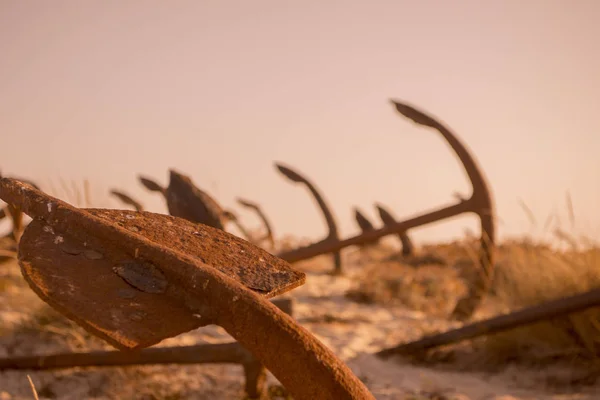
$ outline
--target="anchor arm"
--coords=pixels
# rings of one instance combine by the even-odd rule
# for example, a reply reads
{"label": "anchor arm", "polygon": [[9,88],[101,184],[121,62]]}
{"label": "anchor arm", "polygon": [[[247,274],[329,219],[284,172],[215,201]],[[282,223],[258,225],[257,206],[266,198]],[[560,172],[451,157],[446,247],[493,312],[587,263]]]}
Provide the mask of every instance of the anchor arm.
{"label": "anchor arm", "polygon": [[261,220],[266,230],[266,234],[265,239],[269,241],[271,249],[272,247],[273,249],[275,245],[274,241],[273,230],[270,222],[260,206],[257,204],[241,198],[238,198],[237,201],[239,204],[247,208],[249,208],[255,211]]}
{"label": "anchor arm", "polygon": [[238,216],[233,212],[229,210],[223,210],[223,214],[226,219],[232,222],[249,242],[253,242],[253,240],[252,236],[246,228],[239,220]]}
{"label": "anchor arm", "polygon": [[128,195],[120,191],[116,190],[111,190],[110,193],[111,194],[116,197],[124,203],[131,206],[137,211],[143,211],[143,206],[138,202]]}
{"label": "anchor arm", "polygon": [[368,219],[358,208],[354,208],[354,216],[358,226],[360,227],[361,231],[365,232],[367,231],[371,231],[375,229],[373,224]]}
{"label": "anchor arm", "polygon": [[[339,240],[337,225],[334,216],[320,192],[317,189],[315,185],[295,171],[288,167],[284,166],[279,163],[274,164],[280,172],[289,179],[294,182],[303,183],[309,190],[313,196],[322,212],[329,231],[328,235],[323,241],[335,241]],[[339,274],[341,273],[341,255],[339,251],[335,251],[333,254],[335,266],[334,273]]]}
{"label": "anchor arm", "polygon": [[138,176],[138,178],[140,182],[147,190],[151,191],[158,192],[164,195],[166,192],[166,188],[165,188],[161,186],[153,180],[142,176]]}
{"label": "anchor arm", "polygon": [[[402,245],[402,254],[405,256],[411,256],[414,252],[414,245],[407,232],[399,232],[398,235]],[[385,225],[393,224],[396,220],[390,211],[389,211],[380,204],[377,204],[376,207],[381,218]]]}
{"label": "anchor arm", "polygon": [[418,124],[434,128],[439,132],[459,158],[470,181],[473,188],[472,195],[468,201],[480,219],[481,237],[480,261],[482,270],[482,275],[479,280],[471,290],[468,296],[460,300],[453,314],[456,318],[463,319],[469,317],[480,302],[483,295],[486,291],[493,274],[494,258],[494,247],[496,235],[495,218],[495,211],[488,183],[480,167],[465,145],[445,126],[430,116],[408,104],[396,101],[392,101],[397,111],[402,115]]}
{"label": "anchor arm", "polygon": [[[358,208],[354,208],[354,214],[355,220],[357,224],[363,233],[375,230],[374,226],[371,222]],[[375,243],[378,242],[378,239],[374,241],[371,243]]]}

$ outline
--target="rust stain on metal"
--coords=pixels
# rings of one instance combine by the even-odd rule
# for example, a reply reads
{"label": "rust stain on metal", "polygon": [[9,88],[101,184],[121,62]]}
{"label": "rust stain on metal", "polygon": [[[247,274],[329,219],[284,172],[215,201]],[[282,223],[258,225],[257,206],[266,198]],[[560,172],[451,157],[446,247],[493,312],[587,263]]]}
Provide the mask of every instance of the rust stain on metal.
{"label": "rust stain on metal", "polygon": [[165,292],[168,285],[166,278],[160,269],[150,263],[136,260],[126,260],[113,267],[113,271],[131,285],[142,292],[159,294]]}
{"label": "rust stain on metal", "polygon": [[[94,250],[89,250],[89,249],[83,251],[83,255],[88,259],[93,260],[98,260],[103,258],[103,255],[100,253]],[[55,245],[56,243],[56,238],[55,240]]]}
{"label": "rust stain on metal", "polygon": [[67,242],[63,241],[59,246],[60,249],[64,252],[71,255],[78,255],[84,252],[85,251],[85,247],[79,245],[74,243],[75,242],[69,241]]}

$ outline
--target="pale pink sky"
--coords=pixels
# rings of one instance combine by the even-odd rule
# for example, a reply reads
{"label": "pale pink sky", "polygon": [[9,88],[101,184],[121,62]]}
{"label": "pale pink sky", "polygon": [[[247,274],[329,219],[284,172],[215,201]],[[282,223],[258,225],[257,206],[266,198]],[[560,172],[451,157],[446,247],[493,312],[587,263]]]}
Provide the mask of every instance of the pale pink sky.
{"label": "pale pink sky", "polygon": [[[272,166],[276,159],[302,171],[320,187],[334,209],[343,235],[357,233],[351,210],[355,204],[379,224],[372,203],[380,200],[402,218],[451,202],[453,191],[469,192],[468,183],[454,155],[434,131],[418,128],[399,117],[387,101],[392,98],[406,101],[437,116],[460,135],[482,165],[495,194],[502,235],[526,232],[531,228],[517,201],[521,197],[535,212],[542,225],[547,215],[558,212],[566,229],[565,193],[569,189],[575,206],[578,233],[600,235],[600,24],[600,2],[595,0],[415,1],[225,1],[62,1],[1,0],[0,5],[0,133],[5,150],[0,161],[1,172],[44,182],[60,179],[91,180],[98,206],[122,207],[106,195],[110,187],[122,188],[143,202],[151,211],[165,212],[164,202],[158,195],[147,193],[135,179],[139,172],[166,183],[169,166],[190,174],[199,187],[207,189],[225,206],[234,206],[235,195],[260,202],[275,224],[276,234],[295,233],[318,238],[325,227],[307,191],[284,180]],[[414,231],[415,239],[445,239],[460,235],[465,227],[476,228],[475,218],[461,218]],[[243,221],[255,225],[256,218],[242,210]]]}

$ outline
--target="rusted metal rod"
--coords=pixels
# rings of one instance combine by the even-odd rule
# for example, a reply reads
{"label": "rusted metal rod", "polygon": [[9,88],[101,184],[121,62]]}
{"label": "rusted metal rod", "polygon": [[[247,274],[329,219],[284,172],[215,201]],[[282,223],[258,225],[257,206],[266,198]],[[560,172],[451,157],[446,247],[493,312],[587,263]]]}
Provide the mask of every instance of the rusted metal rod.
{"label": "rusted metal rod", "polygon": [[244,238],[250,242],[253,243],[253,239],[247,228],[241,223],[238,216],[233,211],[229,210],[223,210],[222,213],[226,221],[232,222],[238,229]]}
{"label": "rusted metal rod", "polygon": [[278,253],[277,256],[289,262],[296,262],[340,250],[346,247],[354,245],[358,245],[376,240],[387,235],[393,234],[439,221],[441,219],[447,218],[470,212],[472,207],[469,200],[433,211],[402,221],[368,232],[335,242],[321,242],[289,251]]}
{"label": "rusted metal rod", "polygon": [[161,364],[217,364],[222,363],[243,364],[252,360],[253,356],[237,342],[218,344],[206,344],[186,346],[162,347],[122,351],[96,351],[81,353],[69,352],[46,355],[0,358],[0,370],[40,370],[96,366],[115,366]]}
{"label": "rusted metal rod", "polygon": [[258,204],[241,198],[237,198],[237,202],[244,207],[249,208],[256,212],[263,224],[266,230],[265,237],[259,240],[267,240],[271,248],[274,248],[275,246],[273,231],[272,226],[269,220],[266,215]]}
{"label": "rusted metal rod", "polygon": [[380,351],[377,355],[384,358],[396,355],[413,353],[444,345],[450,344],[484,335],[497,333],[518,327],[584,310],[588,308],[600,305],[600,289],[595,289],[587,292],[568,297],[550,301],[539,305],[525,308],[515,312],[494,317],[439,334],[428,336],[418,340]]}
{"label": "rusted metal rod", "polygon": [[17,257],[17,253],[14,251],[4,249],[0,249],[0,258],[15,258]]}
{"label": "rusted metal rod", "polygon": [[[216,229],[159,214],[129,212],[101,209],[79,209],[14,180],[0,178],[0,197],[8,203],[15,204],[34,219],[27,229],[19,250],[19,257],[24,276],[30,285],[42,299],[89,331],[121,349],[134,349],[148,346],[178,333],[172,330],[177,312],[182,320],[187,312],[189,323],[176,325],[179,331],[208,324],[216,324],[222,327],[274,374],[296,399],[374,399],[366,387],[335,354],[301,326],[266,299],[304,283],[304,275],[293,270],[263,250]],[[170,314],[161,314],[166,320],[149,330],[150,318],[123,319],[109,311],[114,307],[132,302],[106,296],[105,285],[122,285],[126,282],[138,289],[137,296],[145,311],[151,313],[155,307],[169,307]],[[59,268],[52,264],[53,256],[66,260],[57,244],[75,238],[85,242],[89,249],[84,251],[86,258],[72,265],[62,262]],[[182,250],[192,238],[199,235],[200,251],[211,243],[221,249],[222,262],[211,267],[200,261],[199,256],[207,258],[211,253],[195,256]],[[272,268],[274,274],[265,283],[284,277],[284,281],[274,286],[269,283],[265,290],[251,288],[260,282],[253,279],[251,268]],[[247,266],[242,275],[228,275],[217,269],[234,260]],[[174,226],[181,225],[177,235],[184,235],[187,240],[178,242],[167,241],[168,221]],[[51,290],[79,277],[72,285],[85,285],[89,290]],[[146,228],[136,231],[126,228],[131,220]],[[100,268],[74,268],[81,263],[90,263]],[[96,277],[91,285],[89,274],[103,274],[104,281]],[[111,267],[124,257],[139,261],[123,263]],[[94,249],[103,249],[106,259],[99,259]],[[90,309],[93,303],[115,303]],[[162,228],[157,232],[148,229],[155,223]],[[144,260],[151,263],[141,269],[137,265]],[[51,284],[49,292],[41,283]],[[44,257],[35,256],[41,252],[49,253]],[[164,329],[157,336],[153,329]],[[244,252],[230,252],[237,248]],[[251,286],[246,288],[240,281]]]}
{"label": "rusted metal rod", "polygon": [[[337,224],[332,212],[326,202],[322,195],[315,185],[306,178],[290,168],[279,163],[274,164],[280,172],[286,177],[293,182],[304,184],[310,191],[322,212],[328,229],[328,235],[321,241],[317,243],[334,243],[339,241],[339,237],[337,228]],[[332,251],[334,260],[334,269],[333,273],[338,275],[342,273],[341,256],[340,249]]]}
{"label": "rusted metal rod", "polygon": [[42,370],[81,367],[101,367],[170,364],[221,364],[226,363],[243,365],[245,379],[245,391],[248,398],[259,399],[264,393],[265,372],[261,365],[257,363],[253,355],[237,342],[232,343],[199,345],[155,348],[125,351],[98,351],[82,353],[61,353],[43,356],[16,357],[4,359],[0,359],[0,370]]}
{"label": "rusted metal rod", "polygon": [[[99,367],[162,364],[211,364],[224,363],[241,364],[244,369],[246,394],[251,398],[259,398],[264,391],[264,383],[266,376],[266,370],[254,356],[237,342],[232,343],[212,344],[205,344],[186,346],[164,347],[125,351],[95,351],[82,353],[70,352],[45,355],[27,356],[0,358],[0,370],[41,370],[80,367],[95,366]],[[291,298],[273,299],[273,304],[287,314],[292,316],[293,310],[293,303]]]}

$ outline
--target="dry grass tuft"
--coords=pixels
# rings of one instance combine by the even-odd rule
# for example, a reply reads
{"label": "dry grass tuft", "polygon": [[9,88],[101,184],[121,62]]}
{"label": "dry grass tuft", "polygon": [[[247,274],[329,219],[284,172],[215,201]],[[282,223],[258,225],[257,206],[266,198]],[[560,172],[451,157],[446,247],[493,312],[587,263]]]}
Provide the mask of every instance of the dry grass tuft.
{"label": "dry grass tuft", "polygon": [[429,265],[416,268],[398,261],[382,261],[367,265],[362,272],[356,279],[354,288],[347,292],[347,297],[358,302],[370,304],[380,304],[384,306],[403,305],[411,309],[425,312],[432,315],[443,316],[448,314],[451,310],[452,305],[467,289],[455,270],[437,265]]}
{"label": "dry grass tuft", "polygon": [[[596,247],[583,250],[574,249],[563,251],[552,250],[548,245],[526,242],[502,246],[502,258],[497,269],[495,292],[499,299],[508,309],[513,310],[576,294],[600,287],[600,249]],[[516,361],[536,361],[566,358],[572,361],[578,360],[595,362],[600,352],[600,307],[595,307],[568,316],[534,324],[491,336],[485,340],[485,348],[493,355],[497,362]]]}
{"label": "dry grass tuft", "polygon": [[[580,293],[600,287],[600,247],[587,237],[576,237],[560,226],[560,219],[555,215],[549,215],[543,229],[552,232],[555,239],[561,244],[560,248],[541,241],[535,241],[529,238],[507,242],[500,246],[500,257],[496,271],[494,291],[500,302],[509,310],[513,310]],[[552,361],[567,361],[571,364],[585,365],[587,369],[597,375],[599,363],[600,347],[600,307],[594,307],[584,311],[500,333],[490,336],[479,342],[483,345],[487,359],[496,363],[512,362],[543,364]],[[575,227],[575,213],[571,197],[567,192],[566,205],[569,224],[571,229]],[[528,207],[522,203],[527,215],[536,223],[535,217]]]}

